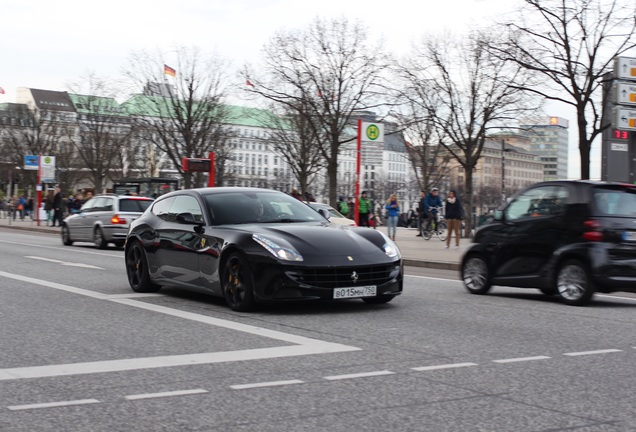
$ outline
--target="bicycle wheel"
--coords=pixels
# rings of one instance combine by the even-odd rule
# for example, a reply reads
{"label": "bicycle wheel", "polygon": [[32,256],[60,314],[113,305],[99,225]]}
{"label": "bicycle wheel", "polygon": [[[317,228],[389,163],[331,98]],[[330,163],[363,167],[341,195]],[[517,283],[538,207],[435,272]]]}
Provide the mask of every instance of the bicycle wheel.
{"label": "bicycle wheel", "polygon": [[420,229],[420,231],[424,240],[428,240],[430,239],[432,235],[432,231],[425,226],[425,224],[421,224],[423,225]]}
{"label": "bicycle wheel", "polygon": [[448,232],[448,228],[446,222],[442,221],[441,220],[438,224],[437,231],[437,236],[441,241],[445,241],[447,238]]}

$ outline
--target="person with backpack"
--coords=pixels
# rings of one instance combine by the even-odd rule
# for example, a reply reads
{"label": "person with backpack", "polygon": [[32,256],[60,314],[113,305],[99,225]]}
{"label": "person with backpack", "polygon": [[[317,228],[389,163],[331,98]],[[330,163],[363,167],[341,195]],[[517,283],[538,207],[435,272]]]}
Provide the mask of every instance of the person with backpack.
{"label": "person with backpack", "polygon": [[338,210],[342,215],[347,216],[349,212],[349,207],[346,201],[345,200],[344,196],[339,196],[338,206]]}
{"label": "person with backpack", "polygon": [[369,227],[369,213],[371,209],[369,200],[367,199],[367,195],[366,191],[363,191],[359,199],[359,208],[358,212],[359,220],[359,226]]}

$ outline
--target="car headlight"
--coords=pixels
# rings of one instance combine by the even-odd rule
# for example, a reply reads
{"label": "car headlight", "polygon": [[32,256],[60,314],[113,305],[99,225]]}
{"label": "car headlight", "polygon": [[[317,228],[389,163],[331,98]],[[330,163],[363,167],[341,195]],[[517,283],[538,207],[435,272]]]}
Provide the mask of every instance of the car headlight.
{"label": "car headlight", "polygon": [[398,248],[396,244],[386,235],[384,233],[380,232],[380,233],[383,237],[385,241],[383,245],[383,249],[386,255],[392,258],[395,258],[400,257],[400,253]]}
{"label": "car headlight", "polygon": [[258,234],[253,234],[252,238],[269,252],[277,258],[288,261],[303,261],[303,257],[292,246],[281,240],[273,240]]}

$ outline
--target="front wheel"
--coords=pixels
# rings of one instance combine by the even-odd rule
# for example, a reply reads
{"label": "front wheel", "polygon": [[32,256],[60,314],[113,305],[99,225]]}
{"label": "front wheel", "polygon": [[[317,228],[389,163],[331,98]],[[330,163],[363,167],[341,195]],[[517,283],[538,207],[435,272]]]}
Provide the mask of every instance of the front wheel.
{"label": "front wheel", "polygon": [[485,294],[491,289],[491,277],[488,265],[483,258],[477,255],[470,255],[462,264],[461,275],[464,285],[469,292],[473,294]]}
{"label": "front wheel", "polygon": [[150,293],[159,291],[161,286],[153,283],[150,278],[148,262],[145,252],[142,246],[136,242],[127,250],[125,258],[127,275],[128,277],[129,283],[133,291],[141,293]]}
{"label": "front wheel", "polygon": [[243,312],[253,310],[255,306],[252,275],[245,259],[240,254],[235,252],[230,255],[225,264],[223,275],[223,291],[225,299],[228,305],[232,310]]}
{"label": "front wheel", "polygon": [[67,246],[71,246],[73,244],[73,240],[71,238],[70,231],[67,224],[62,225],[61,234],[63,244]]}
{"label": "front wheel", "polygon": [[438,222],[437,233],[438,238],[442,241],[446,241],[448,233],[448,228],[446,222],[442,221]]}
{"label": "front wheel", "polygon": [[594,293],[594,285],[588,271],[580,261],[576,260],[568,260],[559,267],[556,279],[556,288],[564,303],[577,306],[584,305],[590,301]]}

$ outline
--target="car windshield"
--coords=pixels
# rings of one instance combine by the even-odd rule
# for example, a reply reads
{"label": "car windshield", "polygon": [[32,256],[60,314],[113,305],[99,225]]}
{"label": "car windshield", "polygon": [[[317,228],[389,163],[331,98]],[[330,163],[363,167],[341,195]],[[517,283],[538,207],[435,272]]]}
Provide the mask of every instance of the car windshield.
{"label": "car windshield", "polygon": [[121,199],[119,203],[119,207],[120,211],[125,212],[143,212],[149,207],[153,200],[148,199],[134,198],[128,199]]}
{"label": "car windshield", "polygon": [[631,187],[617,188],[600,188],[594,188],[593,193],[594,206],[599,213],[603,215],[625,217],[636,217],[636,188]]}
{"label": "car windshield", "polygon": [[259,223],[284,223],[325,221],[322,217],[313,210],[296,199],[283,193],[267,191],[260,192],[248,191],[239,191],[235,192],[211,193],[204,196],[212,221],[212,225]]}

